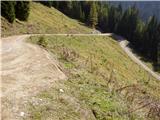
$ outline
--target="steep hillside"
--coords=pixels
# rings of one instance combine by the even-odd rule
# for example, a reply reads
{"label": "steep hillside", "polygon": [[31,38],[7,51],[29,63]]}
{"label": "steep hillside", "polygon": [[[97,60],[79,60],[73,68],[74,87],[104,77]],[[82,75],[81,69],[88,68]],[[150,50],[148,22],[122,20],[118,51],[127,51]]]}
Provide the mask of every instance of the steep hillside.
{"label": "steep hillside", "polygon": [[39,33],[90,33],[91,31],[92,30],[87,27],[83,26],[83,24],[66,16],[54,8],[49,8],[40,4],[40,3],[31,2],[31,8],[30,15],[28,21],[29,22],[24,22],[17,20],[12,24],[10,24],[7,20],[2,17],[1,18],[2,32],[2,36],[6,36],[18,34]]}
{"label": "steep hillside", "polygon": [[[68,80],[59,82],[55,86],[50,89],[46,90],[34,98],[38,101],[41,100],[40,105],[36,105],[31,100],[29,109],[30,113],[29,119],[50,119],[77,120],[81,119],[94,120],[113,120],[150,119],[159,120],[159,112],[160,108],[158,107],[160,98],[160,82],[156,80],[145,71],[141,67],[136,64],[125,54],[116,41],[109,37],[103,36],[72,36],[54,36],[32,37],[29,40],[30,42],[38,44],[43,44],[44,47],[58,57],[59,60],[64,73],[68,76]],[[37,41],[42,40],[41,43]]]}
{"label": "steep hillside", "polygon": [[[15,66],[20,65],[18,62],[23,58],[25,66],[23,71],[27,77],[31,74],[43,78],[34,80],[32,76],[26,79],[29,80],[33,80],[35,86],[33,86],[32,81],[26,81],[25,82],[24,75],[20,76],[23,80],[19,79],[17,80],[23,81],[23,85],[19,85],[20,94],[11,90],[13,92],[11,102],[4,99],[5,103],[17,103],[15,98],[19,95],[18,99],[22,102],[20,109],[20,114],[15,114],[22,119],[31,120],[136,120],[160,120],[160,81],[155,80],[154,78],[138,65],[133,62],[120,47],[118,43],[112,37],[102,36],[91,35],[93,36],[81,35],[77,36],[71,35],[47,36],[33,36],[28,39],[28,42],[35,44],[37,49],[34,55],[33,49],[23,47],[23,43],[19,41],[21,49],[17,46],[18,49],[17,54],[22,53],[26,53],[17,57],[13,48],[8,49],[8,43],[5,48],[7,52],[11,50],[11,55],[14,55],[18,60],[14,59],[11,63]],[[31,10],[28,22],[24,22],[17,20],[12,24],[8,23],[4,18],[1,18],[2,22],[2,36],[5,36],[30,33],[30,34],[45,33],[91,33],[92,29],[86,27],[81,23],[75,20],[71,19],[55,9],[46,7],[38,3],[32,2],[31,5]],[[51,82],[47,87],[47,80],[54,80],[54,77],[50,77],[53,75],[58,75],[55,71],[55,67],[48,63],[53,61],[49,59],[49,55],[41,56],[41,51],[46,52],[48,51],[53,58],[57,58],[59,63],[57,67],[67,76],[68,80]],[[25,97],[24,93],[29,93],[36,92],[36,94],[26,101],[19,97]],[[14,112],[17,110],[18,104],[14,104],[16,107],[11,106]],[[42,80],[43,89],[38,83]],[[26,91],[21,88],[29,89],[29,92]],[[28,51],[33,56],[28,56]],[[18,72],[15,72],[16,76],[19,76]],[[37,72],[36,74],[33,74],[33,70]],[[46,75],[44,76],[38,73],[39,72]],[[23,111],[22,107],[24,107],[26,111]],[[27,62],[26,57],[29,61],[33,62]],[[17,61],[17,65],[13,63]],[[46,65],[48,69],[44,69]],[[16,38],[15,43],[18,42]],[[43,51],[44,48],[47,51]],[[43,60],[47,58],[47,61]],[[39,59],[43,61],[41,63]],[[11,65],[6,67],[12,67]],[[38,45],[42,48],[41,50]],[[25,84],[27,82],[30,84]],[[20,50],[24,49],[24,51]]]}

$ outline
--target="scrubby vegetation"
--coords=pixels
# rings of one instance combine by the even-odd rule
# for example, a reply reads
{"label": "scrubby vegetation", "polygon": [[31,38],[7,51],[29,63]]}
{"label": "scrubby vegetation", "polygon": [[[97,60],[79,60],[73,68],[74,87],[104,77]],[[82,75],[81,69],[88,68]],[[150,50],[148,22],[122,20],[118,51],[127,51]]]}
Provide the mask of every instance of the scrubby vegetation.
{"label": "scrubby vegetation", "polygon": [[41,37],[40,38],[37,43],[39,45],[45,48],[46,46],[47,48],[47,43],[43,36]]}
{"label": "scrubby vegetation", "polygon": [[[70,119],[77,120],[84,117],[89,120],[95,119],[100,120],[116,119],[120,120],[135,119],[151,119],[158,120],[160,117],[159,113],[160,109],[159,107],[160,103],[160,95],[159,93],[160,83],[151,76],[139,66],[129,59],[127,55],[121,49],[116,41],[109,37],[103,36],[47,36],[43,36],[48,44],[46,48],[55,55],[56,55],[60,62],[63,72],[67,75],[68,79],[67,81],[62,81],[56,82],[54,87],[39,94],[35,99],[40,99],[44,103],[40,105],[35,105],[31,103],[29,108],[30,112],[30,119],[41,119],[45,118],[50,119]],[[29,41],[33,43],[37,43],[41,37],[31,37]],[[59,90],[63,88],[63,92]]]}

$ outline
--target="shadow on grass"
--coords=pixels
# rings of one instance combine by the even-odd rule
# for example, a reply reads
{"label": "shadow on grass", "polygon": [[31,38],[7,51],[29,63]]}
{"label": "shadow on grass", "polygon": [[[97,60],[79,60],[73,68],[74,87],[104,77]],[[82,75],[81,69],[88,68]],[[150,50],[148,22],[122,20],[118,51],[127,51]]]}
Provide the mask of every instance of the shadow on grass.
{"label": "shadow on grass", "polygon": [[149,62],[153,67],[153,70],[156,72],[160,73],[160,67],[157,63],[157,62],[150,59],[146,57],[139,51],[130,43],[126,46],[130,48],[133,53],[134,54],[139,57],[140,60],[145,62]]}

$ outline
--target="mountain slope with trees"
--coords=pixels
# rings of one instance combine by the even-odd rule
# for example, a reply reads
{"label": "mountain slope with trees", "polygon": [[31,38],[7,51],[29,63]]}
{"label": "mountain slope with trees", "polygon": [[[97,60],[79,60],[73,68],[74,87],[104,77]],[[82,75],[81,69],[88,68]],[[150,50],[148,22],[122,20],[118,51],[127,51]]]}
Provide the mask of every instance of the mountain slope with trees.
{"label": "mountain slope with trees", "polygon": [[[94,120],[106,120],[111,119],[115,120],[144,119],[159,119],[160,107],[160,80],[159,82],[138,65],[133,62],[120,47],[118,43],[113,38],[105,36],[98,36],[94,35],[90,36],[82,36],[66,35],[58,36],[54,35],[46,36],[31,36],[28,41],[37,44],[55,55],[52,57],[57,57],[60,63],[59,68],[65,73],[69,80],[56,82],[49,84],[54,87],[46,87],[46,83],[45,78],[52,81],[52,77],[37,75],[43,79],[44,90],[27,101],[22,99],[22,105],[26,111],[21,110],[16,115],[22,119],[27,119],[31,120],[40,119],[60,119],[64,120],[68,119],[75,120],[83,119]],[[122,34],[130,40],[135,47],[138,45],[143,48],[143,44],[147,51],[147,55],[151,56],[151,52],[156,52],[157,46],[150,51],[148,47],[151,47],[156,44],[159,37],[159,28],[155,18],[154,17],[145,25],[137,16],[138,12],[135,7],[132,7],[123,12],[121,6],[116,7],[98,2],[82,1],[78,2],[74,1],[70,2],[63,1],[63,2],[56,1],[52,2],[40,1],[42,2],[30,2],[30,10],[28,18],[23,21],[19,20],[15,12],[15,17],[12,24],[10,23],[2,16],[2,35],[4,36],[16,34],[49,33],[89,33],[94,29],[90,29],[92,27],[98,28],[104,32],[114,32],[118,34]],[[33,74],[33,71],[28,68],[32,68],[32,64],[27,65],[31,58],[30,57],[24,62],[19,60],[28,54],[26,54],[21,42],[19,42],[23,54],[18,57],[19,62],[27,63],[24,71],[27,77]],[[48,66],[51,71],[55,68],[47,63],[40,64],[42,68],[37,70],[34,66],[32,70],[43,72],[43,70],[44,65]],[[26,86],[25,89],[31,90],[30,94],[32,94],[34,89],[38,93],[37,87],[41,89],[39,85],[35,84],[36,87]],[[11,102],[4,99],[5,102],[11,104],[17,102],[13,94],[12,96]],[[90,27],[83,26],[83,24],[66,16],[66,15],[84,22]],[[11,55],[15,54],[15,60],[10,62],[15,66],[14,62],[17,62],[17,56],[10,48]],[[32,62],[37,66],[38,59]],[[10,79],[18,80],[11,75]],[[26,97],[21,95],[25,90],[18,95],[25,98]],[[29,77],[28,80],[32,80],[35,77]],[[25,86],[19,86],[19,90]],[[53,74],[50,72],[44,71],[46,73]],[[27,82],[23,80],[23,85]],[[15,73],[17,77],[20,74]],[[62,14],[60,11],[61,11],[67,15]],[[137,39],[141,43],[139,45]],[[4,81],[8,83],[4,77]],[[39,79],[35,82],[39,83]],[[13,105],[17,107],[17,103]],[[14,107],[11,106],[14,112]],[[3,117],[8,117],[8,113],[7,115]],[[30,52],[34,55],[29,48]],[[135,25],[133,27],[131,23]],[[37,45],[36,48],[40,48]],[[25,76],[19,76],[23,78]],[[11,83],[16,84],[13,81]],[[55,8],[59,10],[58,12]]]}
{"label": "mountain slope with trees", "polygon": [[[160,56],[158,56],[158,45],[160,42],[160,30],[159,32],[160,23],[155,16],[150,16],[150,18],[144,22],[143,21],[139,16],[139,10],[134,5],[129,7],[124,11],[121,5],[115,6],[111,5],[104,1],[103,2],[93,1],[82,1],[76,2],[77,4],[74,4],[74,2],[62,1],[64,2],[54,1],[55,2],[50,1],[50,5],[55,7],[59,10],[73,18],[81,20],[82,14],[79,14],[79,17],[75,16],[76,13],[84,13],[83,16],[84,20],[83,20],[86,24],[101,30],[103,32],[112,32],[121,35],[131,42],[133,49],[137,52],[143,57],[147,60],[152,61],[153,65],[154,67],[155,65],[155,70],[159,71],[160,67],[159,63],[158,65],[158,60]],[[77,8],[79,12],[73,10]],[[77,6],[78,2],[80,6]]]}
{"label": "mountain slope with trees", "polygon": [[[68,23],[64,23],[64,21],[67,17],[62,14],[60,19],[56,18],[53,12],[54,7],[70,17],[77,19],[85,23],[92,28],[96,28],[104,32],[112,32],[121,35],[131,42],[132,46],[136,52],[140,54],[145,59],[152,62],[155,67],[155,70],[159,70],[160,66],[158,61],[159,57],[158,50],[158,45],[160,42],[160,24],[155,16],[151,16],[147,21],[148,22],[143,22],[139,16],[139,11],[136,6],[132,6],[128,8],[124,11],[121,5],[115,6],[111,5],[104,1],[103,2],[95,1],[43,1],[31,2],[31,8],[30,17],[28,12],[29,10],[28,5],[29,7],[29,2],[8,2],[4,1],[6,2],[2,2],[2,16],[5,16],[10,23],[14,22],[15,17],[21,20],[28,20],[27,24],[20,22],[21,24],[11,24],[4,22],[3,24],[4,19],[2,17],[2,33],[6,34],[26,33],[78,33],[89,32],[92,30],[81,27],[71,23],[76,23],[74,22]],[[43,6],[38,3],[44,4],[43,5],[47,6],[45,11],[40,11],[36,8]],[[61,21],[61,24],[58,24],[58,21]],[[46,13],[50,14],[48,17]],[[20,6],[22,7],[17,7],[16,5]],[[18,30],[14,28],[19,28]],[[15,10],[14,8],[15,5]]]}
{"label": "mountain slope with trees", "polygon": [[[54,8],[49,8],[37,2],[31,2],[30,4],[30,8],[29,15],[27,19],[27,20],[22,21],[21,19],[19,20],[17,15],[16,20],[14,17],[13,23],[8,22],[8,20],[2,16],[1,18],[2,36],[7,36],[19,34],[29,34],[48,33],[87,33],[91,33],[92,29],[89,28],[84,25],[83,23],[73,19],[71,19],[65,15]],[[3,10],[2,8],[2,13],[4,14]],[[17,8],[15,9],[19,9],[21,8]],[[21,11],[22,12],[26,10]],[[19,14],[18,11],[17,14]],[[16,16],[15,13],[14,16]]]}

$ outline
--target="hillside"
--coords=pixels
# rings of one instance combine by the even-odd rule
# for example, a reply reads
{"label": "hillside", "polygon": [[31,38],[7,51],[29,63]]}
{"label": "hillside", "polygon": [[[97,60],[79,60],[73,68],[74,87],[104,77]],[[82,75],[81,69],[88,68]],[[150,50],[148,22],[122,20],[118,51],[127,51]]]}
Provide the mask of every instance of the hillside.
{"label": "hillside", "polygon": [[2,36],[6,36],[18,34],[22,34],[35,33],[35,34],[42,33],[90,33],[92,30],[89,28],[84,26],[83,23],[77,21],[68,17],[54,8],[49,8],[39,3],[31,2],[31,9],[30,14],[28,20],[28,22],[24,22],[17,20],[12,24],[10,24],[7,20],[2,17],[1,18],[1,22]]}
{"label": "hillside", "polygon": [[32,117],[29,119],[45,119],[43,118],[52,119],[63,119],[78,120],[84,117],[88,120],[94,119],[101,120],[116,119],[120,120],[131,119],[153,119],[158,120],[158,111],[153,111],[160,108],[157,107],[160,97],[159,91],[160,85],[159,81],[157,81],[139,66],[136,64],[125,54],[116,41],[109,37],[104,36],[93,36],[55,36],[31,37],[29,40],[30,42],[38,44],[39,39],[43,39],[47,44],[45,44],[45,48],[56,56],[60,62],[63,71],[67,76],[69,80],[58,82],[55,86],[50,89],[46,90],[38,95],[35,99],[41,99],[44,104],[40,106],[34,105],[34,103],[30,102],[29,110]]}
{"label": "hillside", "polygon": [[74,33],[91,33],[92,29],[88,28],[84,24],[66,16],[54,8],[49,8],[35,2],[31,2],[31,10],[28,22],[24,22],[17,20],[12,24],[8,23],[7,20],[1,17],[2,27],[2,36],[6,36],[24,34],[71,33],[66,35],[38,35],[32,36],[28,35],[14,36],[3,39],[2,50],[2,61],[3,65],[2,72],[3,73],[2,80],[3,87],[2,104],[2,119],[13,118],[31,120],[147,120],[159,120],[160,116],[160,82],[154,78],[141,67],[131,60],[119,45],[118,41],[111,37],[94,35],[71,34]]}

